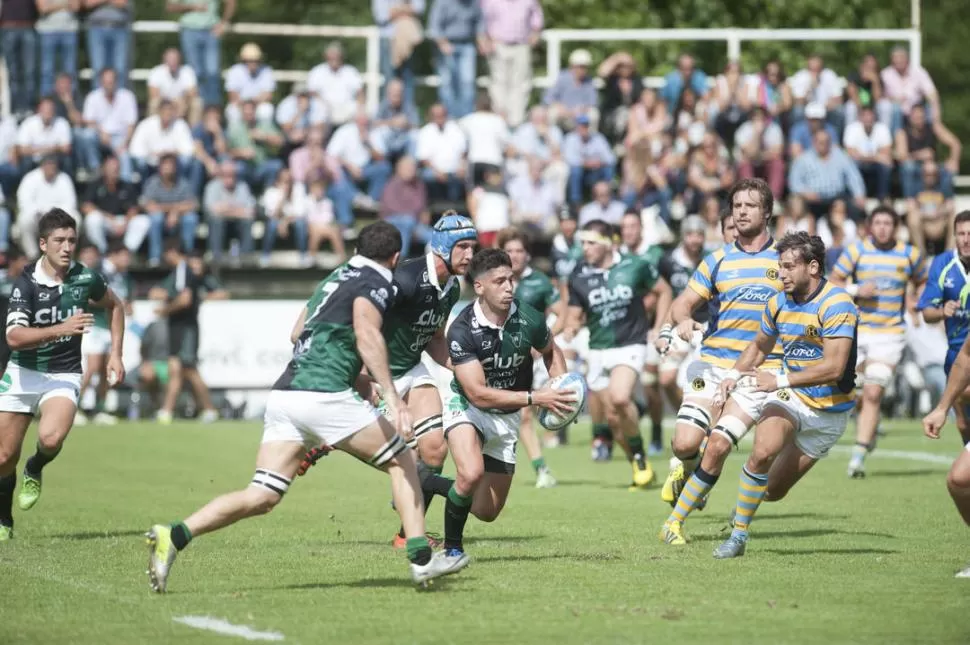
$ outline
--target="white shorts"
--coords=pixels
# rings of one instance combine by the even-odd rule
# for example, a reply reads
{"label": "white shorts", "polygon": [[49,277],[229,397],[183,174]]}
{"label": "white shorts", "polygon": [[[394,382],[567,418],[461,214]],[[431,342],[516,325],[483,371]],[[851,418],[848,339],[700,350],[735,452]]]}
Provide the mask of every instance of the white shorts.
{"label": "white shorts", "polygon": [[264,429],[262,442],[281,441],[301,442],[309,448],[324,444],[333,446],[377,421],[379,414],[375,407],[363,399],[353,390],[331,393],[284,390],[273,390],[268,397],[264,417]]}
{"label": "white shorts", "polygon": [[876,334],[859,332],[857,340],[858,353],[857,358],[857,366],[868,360],[889,365],[894,367],[899,364],[906,345],[905,334]]}
{"label": "white shorts", "polygon": [[54,397],[68,398],[77,406],[80,392],[81,374],[69,373],[45,373],[21,367],[13,363],[9,363],[0,382],[0,411],[29,414],[36,414],[43,403]]}
{"label": "white shorts", "polygon": [[[694,360],[688,365],[686,375],[687,382],[683,390],[684,398],[698,398],[712,402],[724,376],[729,370],[725,368],[713,366],[702,360]],[[737,402],[745,414],[755,421],[760,417],[764,403],[767,398],[767,393],[756,392],[752,389],[739,387],[731,394],[731,398]],[[741,437],[732,437],[736,441],[740,441]]]}
{"label": "white shorts", "polygon": [[82,338],[82,355],[106,355],[110,353],[111,345],[111,334],[109,329],[95,327],[91,327],[88,332]]}
{"label": "white shorts", "polygon": [[835,412],[813,409],[788,388],[771,393],[765,403],[764,408],[775,407],[785,411],[796,423],[795,445],[807,456],[816,460],[824,458],[845,432],[849,417],[849,411]]}
{"label": "white shorts", "polygon": [[661,356],[659,351],[653,342],[647,345],[647,355],[645,363],[646,365],[658,367],[659,371],[677,371],[686,358],[691,354],[691,345],[678,336],[674,335],[669,349],[665,356]]}
{"label": "white shorts", "polygon": [[630,367],[639,376],[645,364],[647,355],[647,344],[637,344],[622,347],[605,349],[590,349],[588,355],[588,367],[586,377],[588,385],[592,391],[602,391],[609,385],[610,375],[615,368],[621,366]]}
{"label": "white shorts", "polygon": [[397,378],[393,381],[396,390],[399,396],[404,397],[413,388],[424,386],[429,386],[437,387],[437,381],[423,362],[420,362],[405,374]]}
{"label": "white shorts", "polygon": [[500,414],[483,411],[469,404],[460,395],[454,394],[446,407],[444,428],[446,436],[451,429],[462,424],[469,424],[475,428],[482,443],[482,454],[499,463],[491,466],[486,462],[486,472],[495,472],[500,469],[504,474],[513,474],[516,461],[516,448],[521,418],[521,411],[505,414]]}
{"label": "white shorts", "polygon": [[544,361],[541,357],[537,358],[534,358],[533,373],[532,389],[535,390],[541,389],[550,379],[549,374]]}

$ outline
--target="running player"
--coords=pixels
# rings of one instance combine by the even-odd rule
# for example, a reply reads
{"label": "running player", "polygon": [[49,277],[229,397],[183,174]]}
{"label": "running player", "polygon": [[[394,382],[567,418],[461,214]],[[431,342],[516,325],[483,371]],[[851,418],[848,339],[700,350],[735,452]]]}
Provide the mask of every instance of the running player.
{"label": "running player", "polygon": [[[554,339],[561,332],[564,321],[563,302],[557,289],[546,275],[533,269],[529,264],[531,259],[528,241],[524,233],[515,228],[507,228],[498,233],[498,247],[507,253],[510,259],[514,276],[514,297],[549,318],[554,317],[551,330]],[[536,488],[548,488],[556,486],[557,482],[545,461],[540,442],[532,423],[532,409],[526,406],[522,411],[519,435],[536,473]],[[533,360],[534,370],[532,388],[538,389],[544,386],[549,376],[544,364],[541,360]],[[539,358],[537,353],[533,358]]]}
{"label": "running player", "polygon": [[106,309],[111,315],[111,348],[107,369],[112,384],[124,381],[122,350],[124,330],[124,306],[107,286],[100,274],[73,261],[77,240],[76,221],[65,211],[55,207],[40,217],[38,224],[40,259],[26,267],[12,288],[6,325],[6,340],[13,353],[0,383],[0,476],[0,541],[11,539],[13,532],[12,502],[16,481],[16,468],[26,431],[32,419],[39,414],[37,451],[26,461],[18,503],[20,510],[29,510],[38,502],[42,488],[42,471],[60,452],[76,414],[81,376],[81,337],[93,325],[92,305]]}
{"label": "running player", "polygon": [[551,253],[551,258],[563,302],[568,299],[567,285],[569,278],[582,258],[582,248],[576,236],[578,224],[578,217],[576,211],[568,205],[563,205],[559,212],[560,232],[553,238]]}
{"label": "running player", "polygon": [[[780,500],[835,445],[844,432],[854,401],[856,336],[859,314],[849,294],[825,279],[825,247],[821,239],[804,232],[789,233],[778,242],[779,266],[784,292],[772,297],[764,309],[757,338],[748,345],[720,383],[720,397],[726,400],[743,376],[755,379],[757,392],[769,393],[756,429],[753,447],[741,473],[732,533],[713,553],[718,560],[744,555],[751,521],[761,502]],[[756,370],[774,350],[780,340],[783,351],[783,372]]]}
{"label": "running player", "polygon": [[[672,446],[673,453],[681,462],[672,468],[661,492],[662,499],[675,507],[661,531],[661,539],[671,545],[684,545],[683,523],[692,511],[704,506],[708,492],[715,485],[733,445],[738,443],[759,416],[766,395],[746,388],[736,390],[718,413],[722,402],[716,401],[719,384],[745,348],[754,340],[764,305],[782,289],[778,271],[778,254],[768,230],[774,199],[767,183],[759,179],[744,179],[735,183],[728,195],[738,235],[734,245],[727,245],[707,256],[695,272],[685,290],[671,307],[671,318],[681,339],[687,341],[703,326],[692,318],[696,307],[706,303],[712,315],[702,341],[700,358],[688,365],[684,399],[679,411]],[[780,350],[769,355],[764,366],[769,369],[780,368]],[[664,326],[660,341],[670,338],[671,329]],[[709,433],[708,445],[701,455],[701,445]]]}
{"label": "running player", "polygon": [[[6,319],[10,298],[14,284],[21,275],[29,260],[17,246],[11,245],[3,255],[5,262],[3,267],[0,271],[0,313],[2,320]],[[5,370],[10,357],[10,348],[6,341],[5,335],[0,335],[0,374]]]}
{"label": "running player", "polygon": [[491,522],[498,517],[507,499],[515,469],[517,437],[522,409],[534,405],[565,415],[575,400],[573,392],[553,390],[547,387],[533,391],[533,350],[540,353],[550,375],[554,377],[565,372],[565,363],[542,314],[514,297],[514,275],[508,254],[498,249],[486,249],[475,254],[467,271],[477,297],[452,323],[447,334],[450,356],[454,369],[454,393],[448,403],[445,430],[450,451],[456,467],[456,479],[448,492],[445,513],[445,559],[450,564],[463,566],[469,561],[463,547],[463,533],[469,512],[482,521]]}
{"label": "running player", "polygon": [[856,421],[856,441],[847,470],[849,478],[865,478],[865,457],[873,450],[884,390],[892,381],[905,347],[905,324],[903,316],[908,283],[918,288],[927,280],[927,266],[921,251],[912,245],[896,239],[899,216],[889,206],[879,206],[872,211],[867,220],[869,236],[849,246],[840,257],[831,273],[832,282],[844,287],[855,298],[860,310],[858,349],[858,370],[862,375],[862,395],[858,403]]}
{"label": "running player", "polygon": [[[82,348],[86,361],[86,369],[82,377],[79,399],[83,400],[86,391],[96,376],[95,390],[96,394],[93,421],[97,424],[114,425],[118,422],[115,416],[104,412],[104,404],[108,387],[106,369],[111,347],[110,323],[107,310],[95,308],[93,328],[83,337]],[[108,286],[124,305],[126,314],[131,314],[131,305],[130,300],[133,293],[133,284],[128,272],[131,258],[129,250],[119,239],[110,245],[106,256],[100,263],[100,271]],[[86,423],[88,418],[80,411],[76,422]]]}
{"label": "running player", "polygon": [[579,236],[583,246],[584,262],[574,271],[569,283],[569,307],[564,335],[568,341],[578,332],[584,317],[590,334],[587,379],[593,398],[598,398],[605,409],[607,420],[616,440],[623,446],[633,470],[632,490],[646,488],[655,476],[647,460],[639,426],[639,416],[632,399],[646,359],[646,344],[649,331],[644,300],[650,293],[657,297],[655,328],[664,320],[672,298],[671,288],[652,264],[640,257],[631,255],[622,256],[614,247],[611,226],[600,220],[593,220],[585,225]]}
{"label": "running player", "polygon": [[[335,447],[390,475],[395,505],[406,529],[411,578],[417,583],[458,571],[465,563],[447,561],[433,554],[425,534],[420,488],[415,461],[403,438],[413,432],[407,408],[396,392],[389,369],[387,348],[380,327],[393,299],[393,270],[400,256],[401,235],[392,225],[379,221],[364,228],[358,238],[357,254],[319,284],[296,323],[299,334],[290,363],[276,382],[267,402],[262,443],[257,454],[255,475],[247,488],[216,498],[183,521],[169,525],[156,524],[148,531],[150,587],[154,592],[164,592],[175,557],[194,538],[231,525],[237,521],[271,511],[282,500],[309,446],[324,444]],[[353,389],[364,365],[382,387],[393,425]]]}
{"label": "running player", "polygon": [[[970,211],[962,211],[955,216],[954,227],[956,248],[938,255],[930,266],[928,280],[917,306],[927,323],[934,323],[944,320],[949,347],[943,368],[948,376],[970,330],[970,311],[967,307],[966,297],[970,290],[968,275],[970,271]],[[957,420],[957,426],[964,444],[970,445],[970,392],[963,392],[954,406]]]}

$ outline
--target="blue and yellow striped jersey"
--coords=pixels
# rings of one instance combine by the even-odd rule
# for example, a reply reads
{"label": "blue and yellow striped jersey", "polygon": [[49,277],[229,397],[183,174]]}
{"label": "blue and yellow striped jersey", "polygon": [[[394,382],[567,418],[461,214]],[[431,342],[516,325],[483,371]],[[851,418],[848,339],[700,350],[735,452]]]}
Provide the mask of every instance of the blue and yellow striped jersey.
{"label": "blue and yellow striped jersey", "polygon": [[858,300],[860,315],[859,333],[900,334],[905,332],[904,314],[906,286],[909,281],[924,282],[927,276],[927,266],[924,256],[918,249],[907,243],[897,242],[893,248],[885,250],[877,248],[871,239],[867,238],[851,245],[843,252],[832,271],[832,276],[841,279],[852,279],[855,283],[876,282],[876,295],[872,298]]}
{"label": "blue and yellow striped jersey", "polygon": [[970,330],[970,277],[961,261],[959,253],[956,249],[951,249],[935,257],[930,266],[928,279],[917,306],[919,311],[929,308],[942,308],[947,301],[956,301],[961,304],[954,316],[946,319],[944,323],[948,341],[948,353],[945,366],[947,372],[966,339]]}
{"label": "blue and yellow striped jersey", "polygon": [[[701,359],[714,366],[731,369],[742,352],[757,336],[765,304],[783,289],[778,270],[779,257],[774,240],[770,239],[758,252],[748,253],[735,244],[724,246],[705,257],[689,281],[688,287],[709,303],[709,321],[701,349]],[[765,359],[765,369],[778,369],[781,365],[781,348],[777,345],[775,351]]]}
{"label": "blue and yellow striped jersey", "polygon": [[[852,348],[843,373],[837,382],[815,386],[790,388],[805,404],[814,409],[834,412],[849,411],[854,405],[856,354],[856,339],[859,314],[851,296],[843,289],[823,280],[816,291],[803,303],[797,303],[784,291],[773,297],[764,309],[760,330],[766,335],[777,337],[784,349],[783,361],[786,372],[798,372],[824,360],[823,338],[852,338]],[[779,398],[784,398],[784,390],[778,393]]]}

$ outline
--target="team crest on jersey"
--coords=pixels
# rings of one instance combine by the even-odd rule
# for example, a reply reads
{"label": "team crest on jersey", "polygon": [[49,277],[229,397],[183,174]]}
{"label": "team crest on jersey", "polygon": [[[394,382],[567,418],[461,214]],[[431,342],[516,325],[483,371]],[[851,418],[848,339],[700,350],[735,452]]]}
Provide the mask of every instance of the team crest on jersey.
{"label": "team crest on jersey", "polygon": [[50,298],[50,294],[47,292],[40,292],[38,295],[38,300],[43,301],[48,301]]}
{"label": "team crest on jersey", "polygon": [[17,300],[21,299],[22,297],[19,288],[15,288],[13,291],[11,298]]}
{"label": "team crest on jersey", "polygon": [[691,386],[694,391],[701,391],[705,389],[706,385],[705,380],[701,377],[697,377],[691,381]]}
{"label": "team crest on jersey", "polygon": [[791,397],[790,393],[787,389],[783,389],[777,393],[777,397],[782,401],[789,401]]}
{"label": "team crest on jersey", "polygon": [[76,300],[80,300],[82,296],[82,289],[79,287],[73,287],[71,290],[72,297]]}
{"label": "team crest on jersey", "polygon": [[779,273],[777,269],[773,268],[767,269],[765,274],[768,279],[773,280],[777,280],[779,277]]}
{"label": "team crest on jersey", "polygon": [[516,333],[510,334],[510,338],[513,344],[516,348],[519,348],[521,344],[521,333],[517,332]]}
{"label": "team crest on jersey", "polygon": [[806,328],[806,335],[810,338],[817,338],[820,336],[820,332],[819,328],[813,325],[808,325]]}

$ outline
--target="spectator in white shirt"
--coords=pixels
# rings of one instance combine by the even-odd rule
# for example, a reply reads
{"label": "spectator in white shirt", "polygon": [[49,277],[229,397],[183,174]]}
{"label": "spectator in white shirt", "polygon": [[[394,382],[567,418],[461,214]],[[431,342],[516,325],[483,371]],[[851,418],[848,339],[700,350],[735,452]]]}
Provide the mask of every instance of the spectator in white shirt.
{"label": "spectator in white shirt", "polygon": [[845,131],[843,143],[845,150],[859,168],[865,182],[867,194],[883,201],[889,197],[891,175],[893,167],[892,148],[892,138],[889,128],[883,123],[876,121],[876,115],[872,104],[859,108],[859,120],[848,125]]}
{"label": "spectator in white shirt", "polygon": [[506,120],[492,110],[492,102],[489,95],[483,94],[477,99],[476,111],[461,118],[458,123],[465,134],[468,143],[467,161],[471,166],[471,176],[474,186],[482,182],[485,167],[502,168],[506,149],[510,139],[510,134]]}
{"label": "spectator in white shirt", "polygon": [[36,114],[27,118],[20,124],[16,137],[21,176],[37,166],[41,158],[49,154],[57,156],[60,167],[67,172],[71,173],[71,143],[72,135],[70,126],[66,119],[57,117],[54,101],[46,96],[39,101]]}
{"label": "spectator in white shirt", "polygon": [[502,181],[502,173],[498,168],[488,165],[484,171],[484,180],[482,185],[474,189],[470,194],[468,200],[468,212],[478,232],[479,244],[484,248],[491,248],[496,246],[498,232],[510,225],[512,207],[510,199]]}
{"label": "spectator in white shirt", "polygon": [[291,227],[300,255],[300,265],[305,269],[314,264],[307,254],[309,232],[306,208],[307,197],[304,184],[294,182],[289,169],[283,168],[278,174],[274,185],[266,189],[260,201],[266,218],[266,228],[263,239],[260,265],[264,267],[269,265],[271,252],[277,236],[289,239]]}
{"label": "spectator in white shirt", "polygon": [[109,149],[121,162],[121,177],[127,181],[131,181],[131,165],[127,147],[138,119],[138,111],[136,98],[130,90],[117,86],[117,77],[114,69],[106,68],[101,71],[100,87],[91,92],[85,99],[83,113],[84,129],[76,132],[76,142],[79,158],[88,171],[95,172],[100,168],[103,148]]}
{"label": "spectator in white shirt", "polygon": [[547,108],[541,105],[536,105],[529,111],[529,121],[519,126],[515,131],[508,149],[506,167],[509,174],[514,176],[527,174],[530,160],[537,159],[543,162],[544,167],[543,176],[555,186],[559,202],[564,201],[569,169],[562,157],[563,132],[557,125],[549,123]]}
{"label": "spectator in white shirt", "polygon": [[536,158],[531,158],[528,162],[528,172],[512,179],[509,186],[509,195],[513,204],[512,223],[517,226],[526,229],[533,238],[550,240],[558,229],[557,211],[563,199],[554,185],[543,177],[543,162]]}
{"label": "spectator in white shirt", "polygon": [[837,134],[841,134],[844,122],[843,103],[843,90],[838,75],[830,69],[825,67],[823,59],[819,54],[813,54],[807,60],[807,67],[797,72],[790,80],[794,101],[792,110],[793,122],[803,120],[805,107],[808,103],[819,103],[825,107],[827,115],[826,120],[833,125]]}
{"label": "spectator in white shirt", "polygon": [[162,63],[152,69],[147,82],[149,101],[149,114],[157,114],[161,99],[167,99],[175,103],[177,117],[185,119],[191,124],[196,124],[201,120],[203,105],[199,94],[196,74],[190,66],[182,64],[181,52],[176,48],[169,48],[163,53]]}
{"label": "spectator in white shirt", "polygon": [[113,156],[107,156],[104,161],[100,178],[97,182],[91,182],[81,201],[81,212],[84,217],[84,230],[86,238],[103,253],[107,252],[109,245],[109,238],[114,239],[123,238],[125,247],[132,253],[137,253],[147,236],[151,225],[149,215],[139,213],[138,202],[138,191],[136,187],[120,179],[120,168],[118,160]]}
{"label": "spectator in white shirt", "polygon": [[327,120],[327,109],[322,100],[312,94],[309,90],[307,84],[301,82],[294,84],[290,95],[283,99],[276,109],[276,121],[284,135],[288,149],[292,150],[304,144],[311,127],[325,124]]}
{"label": "spectator in white shirt", "polygon": [[368,208],[376,209],[385,185],[392,173],[390,164],[386,157],[386,148],[380,132],[370,127],[370,119],[362,107],[357,112],[354,120],[339,127],[332,137],[327,147],[327,153],[339,160],[344,171],[352,182],[365,189],[369,199],[363,200]]}
{"label": "spectator in white shirt", "polygon": [[227,72],[225,86],[227,97],[226,118],[230,121],[240,120],[241,114],[241,106],[244,101],[254,101],[257,106],[257,120],[272,120],[274,112],[272,101],[275,88],[275,81],[272,68],[262,63],[262,50],[254,43],[247,43],[240,50],[240,62],[232,66]]}
{"label": "spectator in white shirt", "polygon": [[58,169],[58,159],[56,155],[48,154],[41,161],[40,167],[28,172],[22,180],[17,193],[18,211],[17,222],[20,235],[21,246],[29,257],[34,258],[39,254],[38,239],[38,223],[41,216],[52,208],[57,207],[67,211],[80,225],[80,218],[77,207],[77,197],[73,183],[69,176]]}
{"label": "spectator in white shirt", "polygon": [[204,174],[204,165],[194,157],[195,143],[189,126],[182,118],[176,118],[176,105],[167,99],[160,101],[158,114],[144,119],[136,128],[129,146],[129,151],[134,168],[145,179],[156,172],[160,157],[166,154],[177,155],[180,176],[188,181],[195,195],[200,193]]}
{"label": "spectator in white shirt", "polygon": [[345,63],[343,49],[339,42],[332,42],[327,48],[324,55],[325,62],[317,65],[310,71],[307,81],[308,88],[324,101],[328,109],[331,120],[334,125],[345,123],[351,119],[358,109],[360,94],[363,82],[359,72],[352,66]]}
{"label": "spectator in white shirt", "polygon": [[454,202],[460,201],[466,168],[464,158],[467,145],[465,135],[455,122],[448,119],[448,114],[443,104],[437,102],[429,109],[429,122],[421,128],[418,134],[416,157],[421,167],[421,175],[428,188],[429,200],[436,198],[442,193],[447,200]]}
{"label": "spectator in white shirt", "polygon": [[593,186],[592,193],[593,201],[583,206],[580,211],[578,224],[580,228],[589,222],[595,220],[601,220],[615,226],[619,225],[626,211],[626,207],[624,203],[613,198],[610,184],[605,181],[600,181]]}

